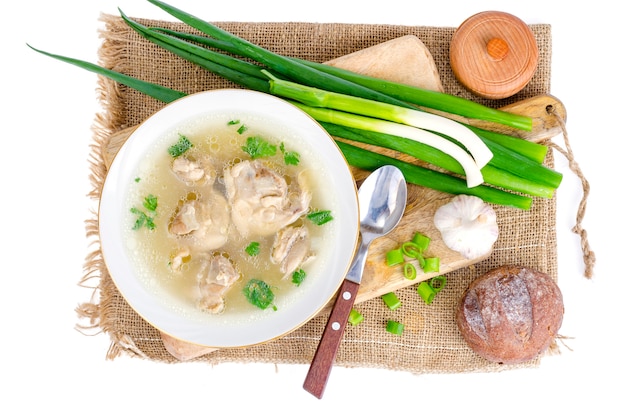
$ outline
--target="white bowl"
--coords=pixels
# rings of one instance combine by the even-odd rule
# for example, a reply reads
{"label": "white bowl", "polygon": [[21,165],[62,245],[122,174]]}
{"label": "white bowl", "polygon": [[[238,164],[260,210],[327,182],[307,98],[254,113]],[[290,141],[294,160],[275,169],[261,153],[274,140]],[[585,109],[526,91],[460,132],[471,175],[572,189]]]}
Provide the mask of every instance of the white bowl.
{"label": "white bowl", "polygon": [[[239,89],[222,89],[193,94],[168,105],[141,124],[132,134],[116,156],[104,183],[99,210],[99,221],[101,248],[107,268],[118,290],[133,309],[150,324],[168,335],[183,341],[216,348],[242,347],[266,342],[280,337],[298,328],[315,316],[334,296],[344,278],[355,251],[359,235],[357,190],[348,164],[334,141],[318,123],[298,108],[283,100],[267,94]],[[238,316],[229,316],[226,311],[220,315],[211,315],[195,310],[195,305],[182,303],[153,280],[152,275],[142,275],[129,247],[129,195],[147,161],[148,154],[176,134],[189,128],[195,120],[221,114],[244,117],[250,124],[277,125],[290,136],[302,141],[298,146],[303,145],[315,154],[316,164],[325,181],[312,197],[321,196],[331,208],[334,219],[328,224],[329,234],[322,245],[316,245],[316,263],[307,274],[305,281],[288,300],[277,299],[278,307],[275,311],[270,308],[262,310],[251,305],[249,310]],[[238,284],[232,289],[243,289]],[[158,256],[155,260],[167,260]]]}

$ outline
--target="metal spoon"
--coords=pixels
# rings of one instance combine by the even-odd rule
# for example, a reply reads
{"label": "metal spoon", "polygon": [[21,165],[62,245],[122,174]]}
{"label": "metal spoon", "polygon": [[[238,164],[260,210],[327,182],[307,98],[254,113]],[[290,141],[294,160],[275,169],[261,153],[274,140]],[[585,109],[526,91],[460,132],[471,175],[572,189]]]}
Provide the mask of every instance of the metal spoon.
{"label": "metal spoon", "polygon": [[360,186],[358,194],[360,209],[360,227],[361,241],[357,252],[343,282],[317,349],[304,382],[304,389],[318,398],[322,397],[330,372],[336,356],[349,314],[353,306],[359,287],[365,266],[368,249],[372,241],[387,234],[397,226],[403,215],[406,206],[407,190],[405,178],[398,168],[388,165],[379,168],[370,174]]}

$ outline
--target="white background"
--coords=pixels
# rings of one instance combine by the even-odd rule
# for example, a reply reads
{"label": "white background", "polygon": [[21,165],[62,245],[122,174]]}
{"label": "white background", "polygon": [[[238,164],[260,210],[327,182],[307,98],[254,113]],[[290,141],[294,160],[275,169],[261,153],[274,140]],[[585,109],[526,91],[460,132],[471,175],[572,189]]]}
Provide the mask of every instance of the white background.
{"label": "white background", "polygon": [[624,343],[624,272],[622,267],[624,226],[622,197],[624,160],[623,66],[619,61],[624,45],[623,18],[607,0],[590,2],[506,1],[454,1],[415,2],[392,0],[382,2],[322,0],[303,3],[279,0],[210,2],[171,0],[178,7],[212,21],[292,21],[457,26],[469,16],[484,10],[502,10],[518,16],[527,23],[551,23],[553,39],[552,94],[563,101],[568,112],[567,128],[576,158],[592,186],[584,226],[588,231],[591,245],[597,256],[594,280],[584,279],[579,238],[571,231],[581,193],[580,181],[569,171],[563,157],[557,155],[557,168],[566,174],[558,194],[558,239],[559,283],[565,298],[566,314],[561,334],[572,337],[560,355],[543,358],[541,367],[494,374],[417,375],[383,370],[334,368],[323,399],[319,401],[302,389],[306,365],[226,364],[215,366],[199,363],[169,365],[125,357],[106,361],[109,339],[105,334],[87,336],[74,329],[78,320],[74,307],[90,299],[91,290],[77,286],[88,249],[84,223],[95,207],[86,195],[90,189],[88,156],[95,114],[101,110],[97,101],[96,75],[29,51],[26,43],[47,51],[97,62],[99,13],[117,14],[117,6],[130,16],[170,19],[164,12],[143,0],[67,0],[45,1],[26,0],[5,4],[0,30],[2,37],[2,156],[0,164],[2,191],[0,236],[2,240],[0,303],[1,333],[0,348],[0,413],[40,412],[54,408],[66,413],[91,412],[207,412],[231,407],[237,412],[284,412],[341,409],[356,412],[448,412],[467,409],[478,412],[570,411],[625,412],[623,395]]}

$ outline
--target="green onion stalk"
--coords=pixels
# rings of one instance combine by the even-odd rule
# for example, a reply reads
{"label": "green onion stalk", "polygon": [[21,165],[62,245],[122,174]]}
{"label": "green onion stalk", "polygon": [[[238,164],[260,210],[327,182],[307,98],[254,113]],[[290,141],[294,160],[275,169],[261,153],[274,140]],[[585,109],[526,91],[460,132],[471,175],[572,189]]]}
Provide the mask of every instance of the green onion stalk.
{"label": "green onion stalk", "polygon": [[[324,64],[291,57],[290,59],[318,70],[353,82],[415,105],[469,118],[497,123],[519,129],[528,131],[532,129],[532,119],[526,116],[515,114],[485,106],[471,100],[444,93],[421,88],[414,86],[386,80],[361,74],[337,67]],[[230,42],[209,37],[186,33],[164,28],[152,28],[179,38],[241,56],[241,51]]]}
{"label": "green onion stalk", "polygon": [[[362,130],[320,121],[319,122],[330,135],[351,141],[388,149],[403,153],[450,172],[459,175],[463,174],[463,168],[455,159],[437,149],[403,137],[377,132]],[[552,198],[555,190],[553,186],[534,181],[523,176],[517,175],[505,169],[497,168],[490,163],[481,169],[485,183],[508,190],[542,198]],[[540,171],[535,171],[531,167],[527,167],[531,174],[540,174]],[[544,167],[540,163],[527,163],[537,168]],[[306,107],[300,106],[305,112],[309,112]],[[517,164],[509,164],[518,168]]]}
{"label": "green onion stalk", "polygon": [[[390,128],[397,129],[391,125],[399,125],[400,133],[403,129],[409,131],[412,126],[424,132],[431,131],[453,137],[465,147],[474,160],[478,168],[484,167],[494,155],[484,143],[474,132],[457,122],[444,117],[403,107],[399,107],[384,103],[332,92],[316,88],[309,87],[292,82],[279,79],[270,75],[270,93],[286,98],[293,99],[310,106],[333,109],[366,117],[370,119],[379,119],[390,122]],[[431,146],[437,147],[437,141],[442,141],[441,137],[430,137]],[[386,133],[383,124],[375,129]],[[428,134],[421,134],[425,139],[429,138]]]}

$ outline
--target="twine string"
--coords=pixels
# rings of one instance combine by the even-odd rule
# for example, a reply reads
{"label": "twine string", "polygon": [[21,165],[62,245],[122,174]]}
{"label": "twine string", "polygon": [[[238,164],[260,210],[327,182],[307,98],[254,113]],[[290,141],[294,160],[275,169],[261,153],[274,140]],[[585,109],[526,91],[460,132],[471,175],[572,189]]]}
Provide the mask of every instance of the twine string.
{"label": "twine string", "polygon": [[547,145],[559,151],[568,161],[570,170],[575,173],[580,180],[582,185],[583,195],[578,208],[575,225],[572,229],[572,232],[580,236],[583,259],[585,265],[585,269],[584,273],[585,277],[589,279],[593,277],[593,269],[596,260],[595,253],[591,250],[588,238],[587,231],[582,227],[582,223],[586,210],[587,202],[590,190],[590,185],[583,173],[578,163],[575,159],[573,151],[570,144],[568,135],[564,120],[550,104],[546,108],[547,113],[555,117],[562,131],[565,149],[548,139]]}

